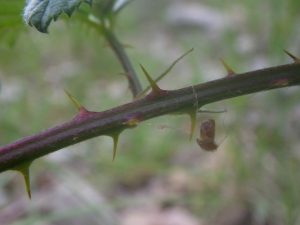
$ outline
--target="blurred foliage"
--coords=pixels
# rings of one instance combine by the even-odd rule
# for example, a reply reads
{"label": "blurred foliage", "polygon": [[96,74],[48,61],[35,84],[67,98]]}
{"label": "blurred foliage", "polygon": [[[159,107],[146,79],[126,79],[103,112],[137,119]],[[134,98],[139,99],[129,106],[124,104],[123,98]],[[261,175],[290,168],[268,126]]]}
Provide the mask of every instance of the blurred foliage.
{"label": "blurred foliage", "polygon": [[[299,148],[300,132],[299,88],[295,87],[246,96],[213,104],[204,108],[213,109],[228,109],[226,114],[199,114],[198,123],[204,118],[214,118],[217,124],[216,141],[228,136],[215,153],[202,152],[194,140],[189,144],[189,117],[166,116],[147,121],[121,135],[116,160],[112,164],[112,140],[107,137],[99,137],[59,151],[34,162],[31,168],[33,195],[31,202],[27,201],[21,175],[10,172],[1,174],[0,179],[1,224],[116,224],[116,213],[121,224],[126,224],[126,211],[131,208],[136,213],[148,206],[156,206],[163,212],[176,207],[182,207],[198,218],[201,224],[299,224],[300,198],[299,182],[300,160]],[[121,11],[116,22],[116,31],[119,38],[126,45],[134,46],[126,50],[144,86],[148,84],[137,63],[142,63],[154,78],[163,71],[178,57],[193,46],[195,51],[177,64],[169,75],[159,83],[163,89],[175,89],[222,77],[226,72],[217,58],[222,57],[237,73],[292,62],[281,50],[286,49],[300,57],[300,28],[300,2],[295,0],[279,0],[253,1],[241,0],[167,1],[148,1],[135,1]],[[105,110],[131,101],[126,79],[118,74],[123,71],[115,57],[98,31],[75,18],[83,16],[76,11],[70,20],[63,14],[62,19],[51,25],[49,35],[40,34],[35,30],[22,25],[20,15],[24,4],[19,1],[0,0],[0,36],[10,37],[11,33],[28,30],[19,34],[12,47],[2,44],[10,38],[0,38],[0,146],[67,121],[76,115],[76,110],[64,92],[64,87],[86,108],[93,111]],[[220,20],[190,19],[194,15],[190,8],[212,10]],[[2,26],[3,8],[1,4],[18,4],[18,13],[15,6],[6,12],[12,26]],[[79,8],[88,11],[88,6]],[[199,135],[196,130],[194,139]]]}
{"label": "blurred foliage", "polygon": [[16,39],[21,31],[24,30],[24,25],[22,21],[22,17],[20,15],[25,4],[23,0],[14,0],[10,1],[0,0],[0,40],[1,44],[5,43],[7,45],[12,45],[14,44]]}

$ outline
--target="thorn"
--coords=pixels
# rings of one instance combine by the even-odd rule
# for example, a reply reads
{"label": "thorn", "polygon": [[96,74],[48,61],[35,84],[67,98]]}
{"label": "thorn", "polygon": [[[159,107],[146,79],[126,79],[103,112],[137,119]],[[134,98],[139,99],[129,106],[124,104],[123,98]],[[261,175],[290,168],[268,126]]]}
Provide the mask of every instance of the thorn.
{"label": "thorn", "polygon": [[19,171],[22,173],[26,187],[27,193],[30,200],[31,198],[31,192],[30,181],[29,166],[28,166],[26,170],[24,169],[23,171]]}
{"label": "thorn", "polygon": [[65,92],[75,105],[78,110],[78,113],[76,117],[74,118],[80,118],[92,113],[94,113],[89,111],[78,102],[65,88],[64,90]]}
{"label": "thorn", "polygon": [[31,164],[34,161],[30,161],[23,163],[20,165],[13,168],[11,169],[19,172],[23,175],[23,176],[27,192],[29,199],[31,199],[31,194],[30,181],[29,168]]}
{"label": "thorn", "polygon": [[119,134],[120,135],[122,131],[118,132],[117,132],[110,135],[109,136],[113,138],[114,147],[113,148],[113,162],[114,162],[117,150],[117,146],[119,138]]}
{"label": "thorn", "polygon": [[118,141],[120,133],[117,134],[113,136],[112,136],[114,144],[113,155],[113,162],[114,162],[116,154]]}
{"label": "thorn", "polygon": [[82,108],[85,108],[82,106],[81,105],[66,89],[64,89],[65,92],[75,105],[77,108],[79,112]]}
{"label": "thorn", "polygon": [[126,89],[124,94],[126,94],[130,91],[130,87],[128,86]]}
{"label": "thorn", "polygon": [[[132,82],[132,77],[127,73],[119,73],[119,75],[125,76],[128,80],[129,84],[130,82],[131,80]],[[130,85],[128,85],[128,86],[125,92],[126,94],[130,89]]]}
{"label": "thorn", "polygon": [[191,141],[193,136],[196,122],[196,117],[197,111],[195,110],[191,110],[191,111],[187,113],[190,117],[191,123],[190,137],[189,141]]}
{"label": "thorn", "polygon": [[162,90],[160,89],[156,83],[151,77],[141,64],[140,65],[140,66],[142,69],[148,81],[149,82],[152,89],[152,93],[153,92],[158,95],[160,95]]}
{"label": "thorn", "polygon": [[225,63],[225,60],[224,62],[221,58],[219,59],[223,65],[226,69],[228,74],[226,75],[229,76],[233,76],[237,74],[228,66],[229,65]]}
{"label": "thorn", "polygon": [[127,73],[121,72],[123,73],[118,73],[118,75],[120,75],[124,76],[128,79],[131,79],[131,76]]}
{"label": "thorn", "polygon": [[[154,81],[156,83],[166,76],[178,62],[188,54],[194,50],[194,48],[192,48],[184,54],[182,55],[173,62],[164,72],[157,77]],[[152,87],[150,86],[152,85],[148,86],[134,98],[134,100],[138,100],[139,99],[147,93],[147,91]]]}
{"label": "thorn", "polygon": [[289,52],[285,50],[283,51],[295,61],[293,62],[300,62],[300,59],[295,56]]}

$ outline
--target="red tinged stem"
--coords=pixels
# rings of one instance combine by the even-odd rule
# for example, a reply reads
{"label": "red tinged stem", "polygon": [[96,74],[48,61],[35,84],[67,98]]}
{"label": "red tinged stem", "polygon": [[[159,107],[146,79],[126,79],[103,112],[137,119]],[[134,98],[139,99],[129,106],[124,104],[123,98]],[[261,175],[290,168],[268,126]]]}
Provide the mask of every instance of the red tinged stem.
{"label": "red tinged stem", "polygon": [[176,90],[168,91],[162,96],[158,96],[153,98],[145,98],[108,110],[102,112],[88,113],[83,116],[74,118],[68,122],[17,141],[4,146],[0,147],[0,172],[8,170],[27,161],[32,161],[47,154],[97,136],[112,134],[127,128],[133,128],[125,122],[134,115],[140,115],[141,121],[160,116],[178,112],[190,111],[196,104],[199,108],[204,105],[218,101],[248,94],[279,88],[300,85],[300,63],[293,63],[285,65],[253,71],[219,79],[212,81]]}

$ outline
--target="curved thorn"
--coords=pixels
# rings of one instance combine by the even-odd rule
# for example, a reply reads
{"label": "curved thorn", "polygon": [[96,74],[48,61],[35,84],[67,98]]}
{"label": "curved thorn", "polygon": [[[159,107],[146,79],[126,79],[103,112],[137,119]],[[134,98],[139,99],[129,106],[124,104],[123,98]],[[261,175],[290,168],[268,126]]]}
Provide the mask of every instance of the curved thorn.
{"label": "curved thorn", "polygon": [[143,71],[148,81],[149,82],[153,92],[158,94],[162,91],[161,90],[156,83],[151,77],[141,64],[139,64]]}
{"label": "curved thorn", "polygon": [[283,51],[295,61],[293,62],[300,62],[300,59],[298,58],[297,57],[286,50]]}
{"label": "curved thorn", "polygon": [[223,61],[220,57],[219,59],[227,71],[228,75],[227,73],[227,76],[232,76],[237,74],[229,67],[227,63],[224,62],[226,61]]}

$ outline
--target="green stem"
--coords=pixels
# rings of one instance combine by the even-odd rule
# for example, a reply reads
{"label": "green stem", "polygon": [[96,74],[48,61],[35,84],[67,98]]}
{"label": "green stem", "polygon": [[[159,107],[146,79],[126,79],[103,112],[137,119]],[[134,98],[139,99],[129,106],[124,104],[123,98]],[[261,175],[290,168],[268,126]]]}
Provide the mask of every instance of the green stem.
{"label": "green stem", "polygon": [[102,32],[111,46],[120,62],[128,79],[129,85],[129,87],[132,93],[134,98],[142,91],[142,88],[138,78],[135,72],[127,55],[125,52],[123,47],[115,35],[111,28],[102,28]]}

